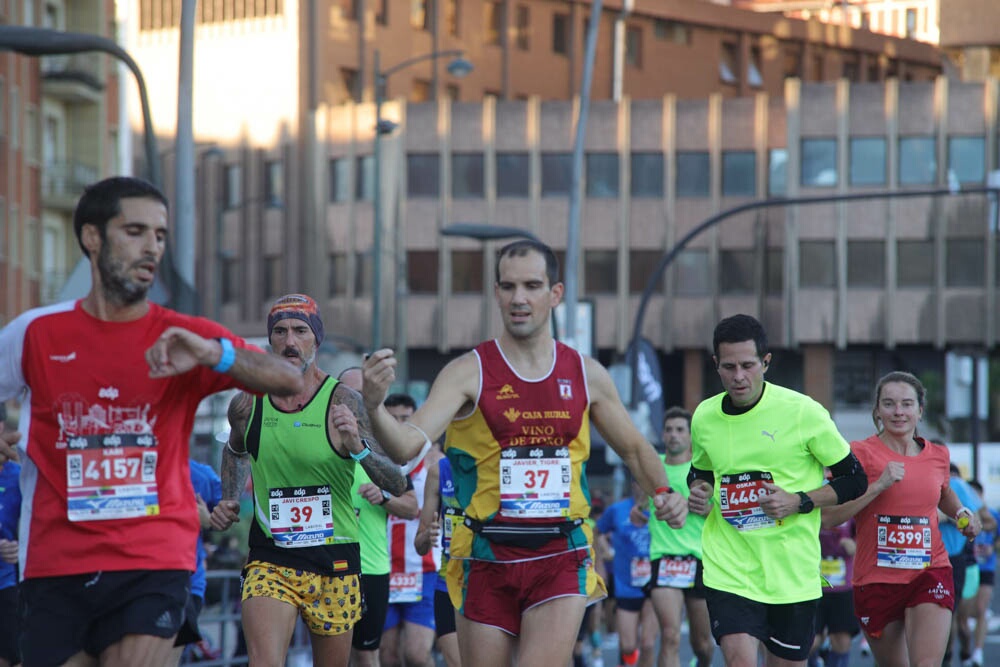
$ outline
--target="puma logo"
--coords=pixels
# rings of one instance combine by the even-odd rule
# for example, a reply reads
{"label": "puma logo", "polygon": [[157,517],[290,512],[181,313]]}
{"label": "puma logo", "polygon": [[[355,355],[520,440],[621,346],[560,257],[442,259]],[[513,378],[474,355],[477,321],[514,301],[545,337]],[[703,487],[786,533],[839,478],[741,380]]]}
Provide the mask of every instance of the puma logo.
{"label": "puma logo", "polygon": [[773,432],[774,433],[769,432],[766,430],[762,430],[761,435],[769,437],[774,443],[775,439],[775,438],[777,431]]}

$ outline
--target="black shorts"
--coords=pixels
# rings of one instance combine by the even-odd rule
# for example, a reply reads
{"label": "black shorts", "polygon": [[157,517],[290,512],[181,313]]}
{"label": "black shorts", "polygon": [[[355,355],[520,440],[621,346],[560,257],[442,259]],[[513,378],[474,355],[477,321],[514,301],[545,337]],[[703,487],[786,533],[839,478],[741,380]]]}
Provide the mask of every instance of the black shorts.
{"label": "black shorts", "polygon": [[648,594],[640,598],[615,598],[616,609],[639,613],[648,598]]}
{"label": "black shorts", "polygon": [[82,650],[95,657],[128,634],[148,635],[165,638],[175,637],[184,620],[184,610],[189,596],[190,572],[179,570],[160,571],[146,570],[130,570],[92,573],[81,575],[28,579],[21,583],[20,607],[22,622],[22,656],[25,664],[61,664]]}
{"label": "black shorts", "polygon": [[746,633],[760,640],[771,653],[780,658],[793,661],[802,661],[808,658],[815,633],[815,618],[818,599],[788,604],[770,604],[759,602],[730,593],[706,587],[706,600],[709,611],[713,637],[721,646],[721,638],[727,635]]}
{"label": "black shorts", "polygon": [[353,649],[365,651],[376,651],[380,646],[382,635],[388,609],[389,587],[390,574],[374,575],[363,574],[359,577],[362,594],[362,615],[360,620],[354,625],[352,643]]}
{"label": "black shorts", "polygon": [[848,633],[852,636],[858,634],[859,628],[854,611],[853,593],[851,589],[841,591],[825,592],[819,602],[816,614],[816,631],[821,632],[824,628],[830,633]]}
{"label": "black shorts", "polygon": [[6,660],[10,665],[15,665],[21,662],[19,646],[20,620],[18,609],[18,585],[13,585],[0,590],[0,659]]}
{"label": "black shorts", "polygon": [[174,646],[183,646],[199,642],[202,638],[198,625],[198,620],[205,601],[202,597],[194,595],[189,595],[187,603],[185,607],[185,615],[184,622],[178,632]]}
{"label": "black shorts", "polygon": [[949,556],[949,560],[952,566],[952,572],[954,585],[955,605],[961,600],[966,578],[966,572],[969,561],[967,555],[964,551],[956,556]]}
{"label": "black shorts", "polygon": [[988,571],[980,570],[980,586],[994,586],[995,582],[995,571],[991,570]]}
{"label": "black shorts", "polygon": [[456,627],[455,610],[447,591],[435,590],[434,597],[434,607],[435,637],[441,637],[456,632]]}
{"label": "black shorts", "polygon": [[[693,587],[678,589],[683,591],[686,600],[690,598],[701,599],[705,599],[706,595],[706,590],[703,579],[703,575],[704,569],[702,560],[698,559]],[[650,596],[652,590],[658,588],[666,588],[657,585],[655,573],[659,572],[660,562],[663,558],[671,558],[671,556],[664,556],[651,561],[650,570],[652,574],[648,583],[643,589],[647,596]]]}

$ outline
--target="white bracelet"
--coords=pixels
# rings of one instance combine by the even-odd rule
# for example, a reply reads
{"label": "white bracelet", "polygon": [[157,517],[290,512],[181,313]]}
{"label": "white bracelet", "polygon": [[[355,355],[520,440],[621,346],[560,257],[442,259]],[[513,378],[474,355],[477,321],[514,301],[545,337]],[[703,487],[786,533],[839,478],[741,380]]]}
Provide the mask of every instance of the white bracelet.
{"label": "white bracelet", "polygon": [[246,449],[242,452],[238,452],[232,447],[230,442],[226,441],[226,449],[233,455],[241,458],[246,457],[249,453]]}
{"label": "white bracelet", "polygon": [[423,437],[425,441],[417,456],[406,463],[402,468],[403,474],[407,475],[419,466],[431,448],[432,444],[427,434],[418,426],[409,421],[403,423],[419,432]]}

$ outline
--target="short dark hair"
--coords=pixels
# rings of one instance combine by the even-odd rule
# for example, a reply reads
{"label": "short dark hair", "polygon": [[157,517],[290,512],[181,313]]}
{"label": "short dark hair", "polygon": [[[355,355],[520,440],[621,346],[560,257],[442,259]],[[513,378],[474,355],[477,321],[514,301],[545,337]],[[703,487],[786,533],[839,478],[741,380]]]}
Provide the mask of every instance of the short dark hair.
{"label": "short dark hair", "polygon": [[984,489],[981,483],[976,479],[972,479],[967,482],[975,491],[981,494],[983,493]]}
{"label": "short dark hair", "polygon": [[417,407],[414,399],[409,395],[405,393],[395,393],[388,395],[384,402],[385,407],[389,408],[402,406],[407,407],[415,411]]}
{"label": "short dark hair", "polygon": [[664,425],[667,420],[681,418],[685,419],[690,430],[692,416],[690,412],[679,406],[672,406],[665,411],[663,419]]}
{"label": "short dark hair", "polygon": [[161,203],[169,210],[169,204],[167,198],[155,185],[139,178],[124,176],[117,176],[102,180],[86,187],[76,206],[73,219],[74,230],[81,249],[85,256],[89,257],[89,253],[82,243],[82,227],[87,224],[95,225],[102,239],[106,239],[106,230],[108,221],[121,214],[121,200],[129,198],[142,198],[155,200]]}
{"label": "short dark hair", "polygon": [[713,336],[713,353],[717,359],[719,355],[719,346],[723,343],[730,344],[753,340],[756,347],[757,356],[762,359],[768,352],[768,345],[766,333],[761,323],[755,318],[749,315],[738,314],[723,319],[716,325]]}
{"label": "short dark hair", "polygon": [[546,266],[546,273],[550,287],[560,282],[560,269],[558,259],[550,246],[536,239],[520,239],[504,245],[497,253],[495,267],[495,282],[500,283],[500,260],[506,257],[520,257],[525,256],[530,252],[537,252],[543,256]]}

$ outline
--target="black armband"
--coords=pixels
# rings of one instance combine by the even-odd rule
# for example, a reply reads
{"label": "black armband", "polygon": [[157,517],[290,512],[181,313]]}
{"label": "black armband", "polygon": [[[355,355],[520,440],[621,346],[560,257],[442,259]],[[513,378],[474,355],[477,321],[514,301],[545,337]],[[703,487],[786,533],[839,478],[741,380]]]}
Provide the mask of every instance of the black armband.
{"label": "black armband", "polygon": [[692,465],[688,473],[687,482],[689,487],[694,481],[699,480],[706,482],[714,488],[715,480],[713,471],[698,469]]}
{"label": "black armband", "polygon": [[829,484],[835,491],[837,495],[837,504],[841,504],[857,498],[864,494],[868,487],[868,478],[860,462],[852,451],[844,459],[829,467],[833,476]]}

